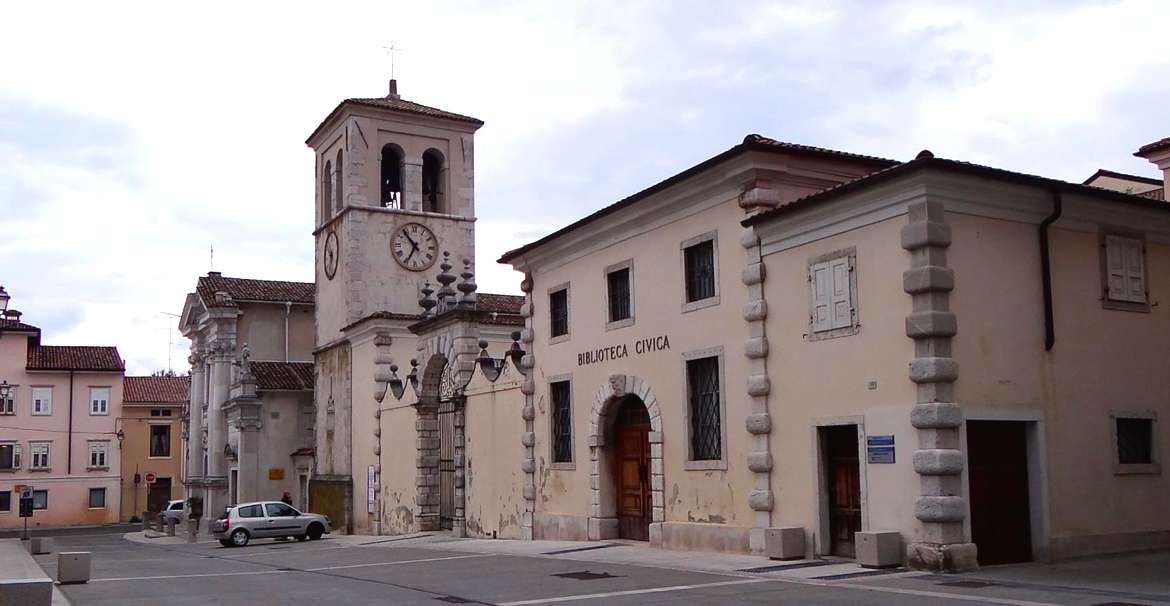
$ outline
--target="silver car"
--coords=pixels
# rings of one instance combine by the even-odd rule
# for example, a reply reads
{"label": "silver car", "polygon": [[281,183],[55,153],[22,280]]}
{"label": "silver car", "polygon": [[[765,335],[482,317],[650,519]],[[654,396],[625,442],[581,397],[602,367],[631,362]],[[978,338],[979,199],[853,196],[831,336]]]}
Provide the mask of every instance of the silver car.
{"label": "silver car", "polygon": [[327,516],[310,513],[303,513],[281,501],[266,501],[245,503],[228,507],[220,518],[211,525],[212,534],[226,547],[245,546],[252,538],[279,537],[294,537],[301,541],[308,539],[317,540],[331,531],[331,523]]}
{"label": "silver car", "polygon": [[177,524],[181,524],[183,520],[184,506],[184,500],[170,500],[163,511],[161,512],[161,516],[164,521],[173,519]]}

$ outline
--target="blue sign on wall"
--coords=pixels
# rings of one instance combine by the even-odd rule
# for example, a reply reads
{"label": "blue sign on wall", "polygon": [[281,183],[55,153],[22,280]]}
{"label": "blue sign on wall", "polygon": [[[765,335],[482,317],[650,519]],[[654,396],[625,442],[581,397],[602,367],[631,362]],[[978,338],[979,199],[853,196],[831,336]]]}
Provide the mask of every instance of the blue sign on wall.
{"label": "blue sign on wall", "polygon": [[872,464],[891,464],[895,463],[895,439],[893,435],[878,435],[874,436],[867,436],[867,463]]}

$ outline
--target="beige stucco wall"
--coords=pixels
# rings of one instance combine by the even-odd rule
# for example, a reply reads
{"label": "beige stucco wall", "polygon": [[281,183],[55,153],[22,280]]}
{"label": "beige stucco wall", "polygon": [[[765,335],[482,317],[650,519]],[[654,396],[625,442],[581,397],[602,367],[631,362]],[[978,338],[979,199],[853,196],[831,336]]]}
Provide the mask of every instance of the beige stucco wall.
{"label": "beige stucco wall", "polygon": [[[184,498],[184,487],[182,483],[182,461],[183,455],[181,414],[183,406],[169,403],[127,405],[123,406],[123,416],[120,425],[125,435],[121,450],[121,520],[125,521],[147,509],[147,498],[149,487],[145,480],[146,473],[153,473],[159,478],[171,478],[170,499]],[[151,426],[163,423],[170,426],[170,457],[150,457],[150,436]],[[171,411],[171,416],[151,417],[151,409],[166,409]],[[135,472],[140,474],[142,481],[137,485],[133,484]]]}
{"label": "beige stucco wall", "polygon": [[[520,538],[523,506],[519,435],[524,431],[524,422],[520,414],[525,400],[519,388],[522,377],[510,362],[500,377],[493,383],[477,370],[466,390],[465,425],[466,527],[468,536],[508,539]],[[504,348],[497,345],[489,349],[493,356],[499,357]]]}

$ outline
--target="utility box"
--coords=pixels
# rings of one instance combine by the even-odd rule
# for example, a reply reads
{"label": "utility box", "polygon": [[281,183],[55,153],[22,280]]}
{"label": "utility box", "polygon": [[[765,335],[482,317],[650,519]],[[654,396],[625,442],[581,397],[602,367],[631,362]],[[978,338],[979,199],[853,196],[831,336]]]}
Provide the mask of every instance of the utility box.
{"label": "utility box", "polygon": [[901,565],[903,553],[900,533],[896,531],[864,531],[855,533],[855,540],[856,562],[861,566],[869,568],[877,568],[896,567]]}
{"label": "utility box", "polygon": [[805,557],[805,533],[803,527],[779,527],[767,529],[765,535],[765,552],[770,559],[783,560],[801,559]]}
{"label": "utility box", "polygon": [[62,584],[86,583],[90,580],[91,562],[91,552],[60,552],[58,558],[57,581]]}
{"label": "utility box", "polygon": [[47,550],[45,540],[41,537],[31,537],[28,542],[27,546],[30,554],[37,555],[49,553],[48,548]]}

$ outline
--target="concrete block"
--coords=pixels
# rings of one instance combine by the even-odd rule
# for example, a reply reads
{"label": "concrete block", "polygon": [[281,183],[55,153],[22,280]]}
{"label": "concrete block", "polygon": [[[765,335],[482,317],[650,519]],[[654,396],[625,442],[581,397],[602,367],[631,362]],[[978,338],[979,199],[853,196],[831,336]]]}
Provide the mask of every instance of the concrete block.
{"label": "concrete block", "polygon": [[800,559],[805,556],[805,530],[801,527],[780,527],[765,529],[765,553],[771,559],[781,560]]}
{"label": "concrete block", "polygon": [[176,536],[176,520],[172,518],[168,518],[165,520],[166,532],[166,536]]}
{"label": "concrete block", "polygon": [[901,565],[903,554],[900,532],[895,531],[864,531],[855,533],[855,540],[856,560],[859,565],[870,568],[894,567]]}
{"label": "concrete block", "polygon": [[30,554],[37,555],[50,553],[47,547],[47,539],[40,537],[30,537],[28,544],[28,550]]}
{"label": "concrete block", "polygon": [[58,558],[57,581],[62,584],[81,583],[86,583],[90,580],[91,562],[91,552],[60,552]]}

